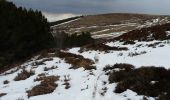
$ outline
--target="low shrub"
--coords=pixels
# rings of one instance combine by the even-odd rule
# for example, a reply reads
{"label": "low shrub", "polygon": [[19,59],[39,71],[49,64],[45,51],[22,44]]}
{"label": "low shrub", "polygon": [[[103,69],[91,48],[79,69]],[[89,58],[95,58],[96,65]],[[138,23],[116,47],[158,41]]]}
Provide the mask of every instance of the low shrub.
{"label": "low shrub", "polygon": [[[156,67],[150,66],[152,67],[143,67],[136,69],[125,70],[121,70],[116,72],[114,70],[111,74],[110,72],[109,81],[110,83],[117,82],[118,82],[118,84],[114,92],[119,93],[121,93],[129,89],[134,91],[140,95],[142,95],[154,97],[158,97],[158,100],[169,100],[170,98],[170,78],[169,80],[170,74],[170,70],[166,70],[165,68],[161,67]],[[167,99],[164,99],[165,98]]]}

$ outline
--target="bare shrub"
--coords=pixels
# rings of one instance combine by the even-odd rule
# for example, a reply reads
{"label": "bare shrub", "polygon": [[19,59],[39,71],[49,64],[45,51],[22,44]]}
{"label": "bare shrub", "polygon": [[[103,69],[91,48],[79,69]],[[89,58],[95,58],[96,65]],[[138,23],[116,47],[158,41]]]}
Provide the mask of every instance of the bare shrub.
{"label": "bare shrub", "polygon": [[19,74],[13,79],[16,81],[24,80],[35,74],[35,72],[31,70],[29,71],[28,71],[24,69],[24,71],[23,69],[21,73],[17,73]]}

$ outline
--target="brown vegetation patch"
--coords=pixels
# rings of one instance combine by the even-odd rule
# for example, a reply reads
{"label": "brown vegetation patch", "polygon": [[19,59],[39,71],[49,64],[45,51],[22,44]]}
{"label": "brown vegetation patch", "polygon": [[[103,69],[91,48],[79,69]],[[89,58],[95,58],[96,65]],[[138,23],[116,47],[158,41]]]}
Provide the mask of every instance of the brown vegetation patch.
{"label": "brown vegetation patch", "polygon": [[110,50],[119,51],[125,51],[129,49],[125,47],[111,47],[106,45],[102,43],[94,43],[92,44],[86,45],[80,48],[79,52],[88,51],[89,50],[93,50],[106,51]]}
{"label": "brown vegetation patch", "polygon": [[24,80],[35,74],[35,72],[31,70],[29,71],[28,71],[24,69],[24,71],[23,69],[21,73],[17,73],[19,74],[13,79],[16,81]]}
{"label": "brown vegetation patch", "polygon": [[83,57],[83,56],[70,53],[61,51],[59,51],[57,56],[64,59],[66,62],[67,63],[72,64],[72,67],[70,68],[76,69],[82,67],[87,70],[94,69],[95,69],[95,67],[91,65],[95,63],[91,60]]}
{"label": "brown vegetation patch", "polygon": [[40,81],[42,82],[38,85],[32,88],[31,90],[27,91],[28,95],[28,97],[40,95],[51,93],[55,90],[57,86],[58,86],[55,82],[59,80],[59,76],[42,76],[44,77],[40,77],[34,80],[36,81]]}
{"label": "brown vegetation patch", "polygon": [[[158,67],[154,67],[150,66],[152,67],[143,67],[136,69],[125,70],[121,70],[116,72],[114,70],[111,74],[110,72],[109,81],[110,83],[117,82],[118,82],[118,84],[114,92],[119,93],[121,93],[127,90],[128,89],[132,90],[136,92],[140,95],[142,95],[154,97],[158,97],[158,100],[169,100],[170,98],[170,78],[169,80],[170,74],[170,70],[164,69],[166,68]],[[120,67],[122,66],[121,64]],[[119,66],[118,64],[117,66]]]}

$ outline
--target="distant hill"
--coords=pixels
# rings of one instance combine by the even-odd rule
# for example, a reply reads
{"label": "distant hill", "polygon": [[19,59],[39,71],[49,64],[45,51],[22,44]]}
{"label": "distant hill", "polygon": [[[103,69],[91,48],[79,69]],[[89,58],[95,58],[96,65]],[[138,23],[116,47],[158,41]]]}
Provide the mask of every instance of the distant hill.
{"label": "distant hill", "polygon": [[74,33],[89,32],[93,35],[94,38],[108,38],[118,36],[124,33],[128,32],[132,30],[139,29],[144,27],[148,27],[157,25],[161,25],[169,22],[170,20],[170,16],[164,15],[155,15],[139,14],[121,13],[112,13],[108,14],[92,15],[86,15],[88,16],[81,17],[75,20],[70,21],[70,19],[74,19],[75,18],[66,19],[65,21],[61,21],[55,22],[50,25],[52,25],[51,27],[53,30],[54,37],[58,33],[62,31],[64,31],[70,34]]}

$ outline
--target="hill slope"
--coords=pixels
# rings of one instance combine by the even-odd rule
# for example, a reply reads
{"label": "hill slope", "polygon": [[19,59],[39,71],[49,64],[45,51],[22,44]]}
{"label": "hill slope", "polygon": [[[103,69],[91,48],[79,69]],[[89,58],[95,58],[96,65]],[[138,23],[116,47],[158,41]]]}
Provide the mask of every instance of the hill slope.
{"label": "hill slope", "polygon": [[64,31],[70,34],[73,33],[77,32],[78,33],[85,32],[87,31],[92,33],[94,38],[108,38],[111,36],[118,36],[122,34],[123,33],[125,33],[135,29],[143,28],[144,27],[148,27],[156,25],[168,23],[170,19],[170,17],[168,16],[149,15],[143,14],[137,14],[119,13],[114,13],[112,14],[108,14],[94,15],[90,15],[84,16],[72,21],[61,24],[51,26],[51,27],[53,30],[53,34],[56,35],[60,32],[63,31]]}
{"label": "hill slope", "polygon": [[[150,94],[140,93],[139,91],[131,89],[130,88],[120,93],[113,92],[117,89],[117,84],[120,82],[113,81],[115,82],[110,81],[111,76],[109,75],[113,72],[117,72],[121,71],[126,70],[126,64],[121,67],[105,67],[109,65],[112,66],[116,64],[121,64],[125,63],[134,65],[135,69],[137,68],[141,68],[141,66],[146,66],[147,69],[150,66],[160,67],[161,66],[166,68],[164,69],[169,69],[170,64],[169,60],[170,56],[169,52],[170,44],[168,39],[163,41],[157,41],[143,42],[135,41],[136,43],[132,45],[128,44],[125,45],[124,42],[110,42],[104,43],[105,47],[99,46],[86,47],[86,50],[84,47],[78,48],[73,48],[66,50],[62,50],[59,52],[50,52],[44,56],[40,55],[35,57],[21,65],[17,67],[5,72],[0,75],[0,94],[4,93],[4,96],[0,97],[3,100],[45,100],[50,98],[50,100],[56,100],[61,99],[65,100],[69,98],[69,100],[114,100],[125,100],[129,99],[136,100],[145,100],[147,97],[147,100],[154,100],[158,96],[157,93],[155,98]],[[161,80],[149,79],[148,84],[141,87],[140,85],[137,87],[144,88],[150,85],[155,89],[157,89],[156,82],[162,84]],[[168,89],[165,90],[159,90],[159,94],[161,95],[161,92],[166,92]],[[155,91],[151,91],[147,93],[155,93]],[[169,97],[169,92],[167,92],[167,97]],[[154,73],[149,73],[149,76],[153,74]],[[110,49],[106,48],[109,45]],[[144,71],[144,69],[141,73],[141,76]],[[159,76],[162,74],[155,74]],[[169,80],[166,81],[168,85]],[[128,49],[122,49],[126,47]],[[147,72],[145,72],[145,73],[147,76]],[[168,100],[167,98],[163,100]],[[163,84],[165,85],[164,81]]]}

